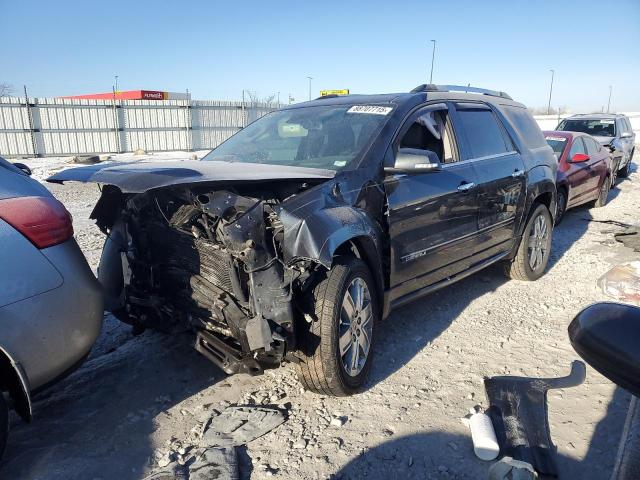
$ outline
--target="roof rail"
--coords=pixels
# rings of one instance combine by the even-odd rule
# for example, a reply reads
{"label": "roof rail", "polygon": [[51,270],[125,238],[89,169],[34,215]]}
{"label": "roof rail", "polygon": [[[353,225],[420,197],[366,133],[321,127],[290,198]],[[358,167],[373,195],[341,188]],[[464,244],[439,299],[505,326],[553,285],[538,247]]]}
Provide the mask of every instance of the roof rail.
{"label": "roof rail", "polygon": [[498,97],[512,100],[511,96],[504,92],[468,86],[450,85],[423,84],[411,90],[411,93],[424,92],[450,92],[454,91],[471,93],[475,93]]}

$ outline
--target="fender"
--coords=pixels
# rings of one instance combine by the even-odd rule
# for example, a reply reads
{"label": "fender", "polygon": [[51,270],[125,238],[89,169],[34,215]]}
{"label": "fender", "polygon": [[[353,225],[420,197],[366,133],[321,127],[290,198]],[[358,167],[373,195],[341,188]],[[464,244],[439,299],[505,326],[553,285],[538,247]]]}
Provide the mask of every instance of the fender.
{"label": "fender", "polygon": [[552,220],[555,220],[557,196],[556,183],[556,174],[549,166],[543,165],[539,165],[528,171],[528,179],[529,187],[527,190],[527,194],[524,212],[517,230],[518,237],[522,235],[532,206],[535,200],[542,195],[546,194],[550,195],[549,208]]}
{"label": "fender", "polygon": [[0,364],[5,358],[11,371],[15,376],[12,383],[10,380],[9,387],[11,397],[15,403],[15,410],[26,422],[31,422],[33,417],[32,412],[32,405],[30,393],[30,388],[28,378],[22,366],[8,350],[0,345]]}

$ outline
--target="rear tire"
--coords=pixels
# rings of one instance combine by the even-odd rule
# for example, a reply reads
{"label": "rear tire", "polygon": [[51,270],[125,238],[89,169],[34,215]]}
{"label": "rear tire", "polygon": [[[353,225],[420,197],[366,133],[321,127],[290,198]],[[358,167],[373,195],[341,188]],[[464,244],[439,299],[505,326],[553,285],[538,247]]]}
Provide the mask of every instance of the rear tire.
{"label": "rear tire", "polygon": [[5,448],[8,436],[9,428],[9,412],[8,407],[5,400],[2,392],[0,392],[0,458],[1,460]]}
{"label": "rear tire", "polygon": [[611,181],[609,177],[606,177],[603,182],[603,184],[600,189],[599,197],[592,203],[592,208],[600,208],[605,206],[607,202],[609,191],[610,191]]}
{"label": "rear tire", "polygon": [[538,279],[544,274],[550,255],[553,223],[548,208],[542,204],[534,204],[532,213],[530,215],[521,238],[515,258],[510,262],[505,264],[504,269],[506,275],[513,279],[528,281],[533,281]]}
{"label": "rear tire", "polygon": [[366,382],[373,358],[373,347],[375,340],[376,326],[380,317],[380,309],[374,280],[366,264],[358,259],[346,257],[337,260],[325,278],[312,290],[312,320],[308,331],[303,332],[300,346],[298,368],[300,380],[307,389],[322,394],[338,396],[347,396],[362,390]]}

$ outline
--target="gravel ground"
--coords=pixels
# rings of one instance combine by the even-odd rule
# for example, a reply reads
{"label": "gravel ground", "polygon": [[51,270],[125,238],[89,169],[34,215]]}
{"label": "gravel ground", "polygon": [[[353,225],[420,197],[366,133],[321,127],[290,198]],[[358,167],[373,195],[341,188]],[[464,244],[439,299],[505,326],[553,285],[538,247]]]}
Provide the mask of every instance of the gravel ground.
{"label": "gravel ground", "polygon": [[[197,444],[202,425],[212,410],[230,404],[268,404],[286,406],[290,418],[274,431],[254,441],[241,451],[242,478],[276,477],[286,479],[354,478],[484,479],[490,464],[474,457],[469,433],[461,418],[476,404],[485,405],[482,377],[491,375],[564,376],[576,355],[569,344],[566,328],[575,313],[590,303],[607,299],[596,284],[597,279],[615,264],[639,257],[612,239],[616,227],[598,221],[639,222],[640,174],[635,171],[628,180],[621,181],[603,209],[573,209],[554,232],[551,266],[546,276],[534,283],[507,281],[496,266],[394,312],[380,328],[369,390],[351,398],[329,398],[304,391],[291,364],[258,377],[239,375],[228,377],[192,349],[193,336],[187,333],[170,337],[149,330],[137,337],[107,314],[103,331],[89,360],[79,370],[35,399],[35,420],[28,425],[13,415],[10,439],[0,477],[11,479],[139,479],[169,460],[188,461],[190,446]],[[564,479],[608,479],[630,396],[590,368],[584,385],[574,388],[549,392],[549,421]],[[96,185],[48,185],[73,214],[76,238],[93,269],[98,265],[103,238],[88,216],[99,194]],[[41,160],[32,164],[41,179],[51,165]]]}

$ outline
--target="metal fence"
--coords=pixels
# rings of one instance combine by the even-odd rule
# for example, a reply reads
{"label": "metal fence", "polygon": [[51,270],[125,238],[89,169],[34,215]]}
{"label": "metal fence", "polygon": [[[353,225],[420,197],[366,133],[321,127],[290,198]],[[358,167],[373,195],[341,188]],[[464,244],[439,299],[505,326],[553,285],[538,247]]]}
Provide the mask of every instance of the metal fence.
{"label": "metal fence", "polygon": [[7,157],[26,156],[58,156],[83,154],[121,153],[141,149],[148,151],[194,150],[211,149],[254,120],[279,107],[275,104],[249,103],[242,102],[174,100],[159,101],[145,100],[88,100],[53,98],[0,97],[0,155]]}

